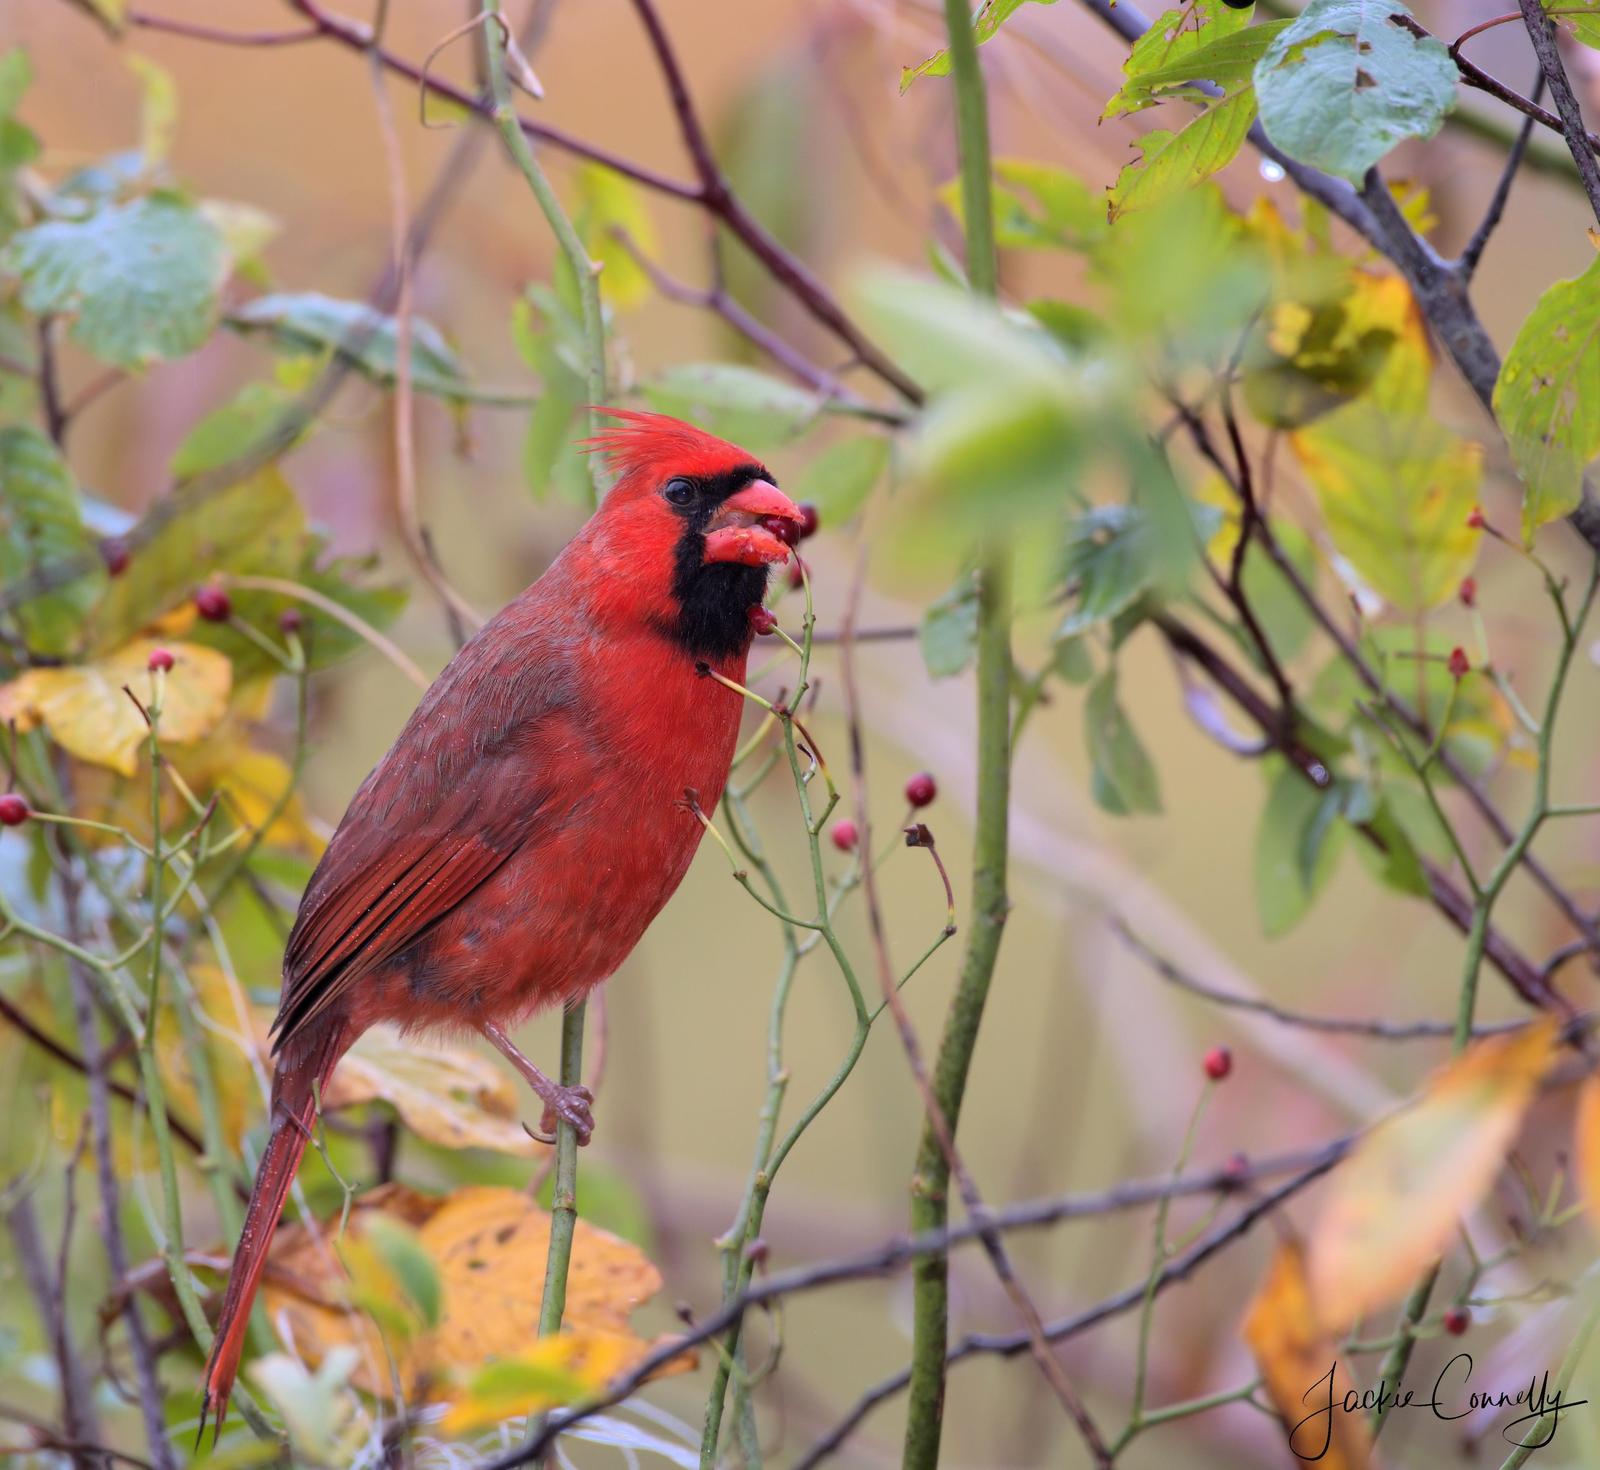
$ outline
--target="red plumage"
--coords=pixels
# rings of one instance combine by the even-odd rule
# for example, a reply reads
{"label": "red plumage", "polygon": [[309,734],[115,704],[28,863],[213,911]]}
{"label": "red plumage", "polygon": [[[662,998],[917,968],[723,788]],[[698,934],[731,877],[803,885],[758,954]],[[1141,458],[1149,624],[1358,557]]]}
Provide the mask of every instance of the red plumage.
{"label": "red plumage", "polygon": [[608,409],[620,422],[592,439],[620,475],[598,511],[539,579],[485,624],[438,676],[388,752],[359,788],[307,888],[286,948],[276,1042],[272,1131],[247,1211],[205,1377],[205,1413],[225,1414],[267,1248],[312,1127],[315,1094],[350,1044],[374,1022],[482,1032],[509,1054],[560,1115],[587,1123],[586,1108],[514,1054],[502,1033],[538,1009],[578,998],[617,969],[683,878],[704,830],[684,799],[690,789],[708,811],[720,800],[736,742],[743,700],[704,671],[742,681],[751,634],[749,617],[765,590],[767,568],[788,550],[761,522],[800,515],[749,453],[669,417]]}

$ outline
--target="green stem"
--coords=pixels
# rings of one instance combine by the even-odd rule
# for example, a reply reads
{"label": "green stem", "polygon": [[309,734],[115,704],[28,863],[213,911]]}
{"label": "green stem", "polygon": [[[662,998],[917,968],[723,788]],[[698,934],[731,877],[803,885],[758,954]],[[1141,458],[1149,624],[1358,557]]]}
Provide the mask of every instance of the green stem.
{"label": "green stem", "polygon": [[[576,1221],[577,1149],[576,1131],[563,1121],[557,1129],[556,1158],[548,1255],[538,1330],[541,1336],[559,1332],[564,1311],[568,1270]],[[561,1039],[560,1083],[565,1088],[575,1088],[582,1080],[582,1059],[586,1004],[581,1001],[568,1006],[564,1012]]]}
{"label": "green stem", "polygon": [[[1543,720],[1539,723],[1534,794],[1521,826],[1482,885],[1474,885],[1474,905],[1467,941],[1452,1050],[1459,1055],[1471,1040],[1479,978],[1493,906],[1551,811],[1549,798],[1553,740],[1556,718],[1578,640],[1600,584],[1600,564],[1593,564],[1576,616],[1569,618],[1561,587],[1546,573],[1546,586],[1560,619],[1562,638],[1547,697]],[[1441,1270],[1436,1262],[1417,1283],[1404,1306],[1395,1341],[1379,1368],[1379,1381],[1397,1389],[1416,1341],[1415,1329],[1424,1314]],[[1385,1421],[1376,1408],[1369,1421],[1375,1438]]]}
{"label": "green stem", "polygon": [[[956,1133],[967,1078],[1009,908],[1007,888],[1012,686],[1011,615],[1008,554],[992,547],[980,564],[976,678],[978,702],[978,792],[974,848],[972,919],[955,995],[949,1008],[931,1081],[933,1097],[952,1136]],[[955,96],[968,278],[974,292],[991,297],[998,291],[998,263],[994,241],[986,97],[968,7],[963,0],[944,0],[951,73]],[[914,1267],[914,1331],[909,1403],[903,1462],[907,1470],[934,1470],[940,1453],[948,1339],[948,1263],[945,1254],[922,1257]],[[911,1185],[911,1227],[914,1232],[944,1229],[948,1221],[949,1164],[932,1118],[925,1118]]]}
{"label": "green stem", "polygon": [[[608,395],[603,319],[598,282],[598,266],[590,257],[523,133],[513,104],[505,63],[506,33],[499,0],[485,0],[488,83],[493,100],[492,115],[506,147],[533,194],[576,278],[585,343],[585,373],[589,404],[589,433],[596,433],[595,410],[604,404]],[[599,456],[591,456],[590,464],[596,503],[603,492]]]}

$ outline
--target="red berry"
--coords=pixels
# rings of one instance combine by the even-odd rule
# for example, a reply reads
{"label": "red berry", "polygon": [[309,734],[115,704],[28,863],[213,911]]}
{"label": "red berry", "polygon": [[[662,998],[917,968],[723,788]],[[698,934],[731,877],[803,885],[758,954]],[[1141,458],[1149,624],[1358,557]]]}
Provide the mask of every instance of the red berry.
{"label": "red berry", "polygon": [[799,543],[802,534],[800,524],[790,518],[774,515],[762,518],[761,525],[769,532],[785,544],[791,547]]}
{"label": "red berry", "polygon": [[197,612],[202,619],[212,622],[225,622],[231,614],[231,602],[226,592],[220,587],[208,584],[197,589],[193,599]]}
{"label": "red berry", "polygon": [[844,819],[834,824],[829,835],[834,846],[842,852],[853,852],[858,844],[859,834],[856,824],[852,820]]}
{"label": "red berry", "polygon": [[1469,577],[1464,579],[1460,585],[1458,595],[1462,604],[1469,608],[1476,607],[1477,588],[1475,579]]}
{"label": "red berry", "polygon": [[801,518],[799,525],[799,540],[805,540],[815,534],[819,527],[820,519],[818,509],[813,503],[801,503],[798,507]]}
{"label": "red berry", "polygon": [[0,795],[0,825],[9,826],[18,826],[29,818],[30,811],[25,800],[15,793],[8,792]]}
{"label": "red berry", "polygon": [[1243,1152],[1234,1152],[1223,1165],[1222,1173],[1229,1184],[1236,1186],[1247,1181],[1250,1174],[1250,1163],[1248,1158]]}
{"label": "red berry", "polygon": [[788,576],[788,582],[790,587],[797,590],[803,587],[805,578],[804,570],[798,556],[794,556],[790,560]]}
{"label": "red berry", "polygon": [[1452,649],[1448,659],[1448,669],[1453,678],[1460,679],[1469,672],[1471,665],[1465,650],[1461,646],[1457,646]]}
{"label": "red berry", "polygon": [[771,634],[777,626],[777,620],[775,614],[765,606],[757,605],[751,609],[749,619],[754,632],[760,636],[766,636]]}
{"label": "red berry", "polygon": [[1469,528],[1479,530],[1485,529],[1486,522],[1480,507],[1474,507],[1467,517],[1466,523]]}
{"label": "red berry", "polygon": [[152,671],[169,671],[173,668],[175,660],[173,654],[164,647],[152,650],[148,658],[148,668]]}
{"label": "red berry", "polygon": [[304,616],[300,609],[292,605],[283,609],[278,616],[277,623],[280,632],[286,636],[297,634],[301,631],[304,625]]}
{"label": "red berry", "polygon": [[1225,1046],[1218,1046],[1211,1049],[1204,1055],[1203,1066],[1206,1075],[1210,1080],[1219,1082],[1227,1078],[1231,1073],[1233,1061],[1230,1049]]}
{"label": "red berry", "polygon": [[1464,1334],[1471,1325],[1472,1317],[1471,1310],[1464,1306],[1451,1307],[1444,1315],[1443,1324],[1445,1331],[1452,1335],[1459,1336]]}
{"label": "red berry", "polygon": [[929,772],[920,772],[910,777],[904,788],[905,798],[911,807],[920,809],[932,803],[937,795],[937,785],[934,777]]}
{"label": "red berry", "polygon": [[127,568],[130,556],[126,543],[117,537],[110,537],[101,542],[99,548],[108,574],[112,577],[120,576]]}

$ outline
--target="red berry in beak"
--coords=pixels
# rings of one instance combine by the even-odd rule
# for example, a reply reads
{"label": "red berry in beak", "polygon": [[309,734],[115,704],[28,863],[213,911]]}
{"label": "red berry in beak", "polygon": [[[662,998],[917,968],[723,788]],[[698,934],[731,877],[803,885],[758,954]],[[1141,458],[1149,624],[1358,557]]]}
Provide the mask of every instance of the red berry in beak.
{"label": "red berry in beak", "polygon": [[755,633],[759,636],[769,636],[777,626],[777,620],[775,614],[765,606],[757,605],[750,610],[750,623]]}
{"label": "red berry in beak", "polygon": [[762,527],[786,545],[794,547],[802,537],[801,523],[785,517],[772,515],[763,517],[760,523]]}
{"label": "red berry in beak", "polygon": [[1471,666],[1467,655],[1462,647],[1458,646],[1453,648],[1449,656],[1448,663],[1449,673],[1458,680],[1469,672]]}
{"label": "red berry in beak", "polygon": [[1230,1049],[1225,1046],[1218,1046],[1208,1051],[1203,1060],[1203,1065],[1206,1076],[1212,1081],[1219,1082],[1227,1078],[1232,1071],[1232,1058]]}
{"label": "red berry in beak", "polygon": [[817,507],[810,503],[803,503],[798,506],[801,518],[798,529],[800,540],[805,540],[815,534],[819,527],[819,513]]}
{"label": "red berry in beak", "polygon": [[914,775],[907,781],[904,791],[905,798],[911,807],[919,809],[927,806],[933,802],[937,795],[937,785],[935,779],[930,773],[921,772]]}
{"label": "red berry in beak", "polygon": [[169,650],[162,648],[157,648],[150,653],[148,660],[148,667],[150,671],[169,671],[173,668],[175,660],[173,655]]}
{"label": "red berry in beak", "polygon": [[798,590],[804,586],[805,575],[799,557],[794,555],[790,561],[788,576],[789,586],[793,589]]}
{"label": "red berry in beak", "polygon": [[194,603],[199,616],[206,621],[219,623],[227,620],[231,612],[231,603],[227,594],[222,588],[212,585],[207,585],[197,589],[194,595]]}
{"label": "red berry in beak", "polygon": [[26,801],[19,795],[10,792],[0,795],[0,825],[9,826],[17,826],[26,821],[30,814]]}
{"label": "red berry in beak", "polygon": [[831,829],[830,836],[833,845],[842,852],[854,852],[859,840],[859,833],[856,824],[847,818],[836,823]]}

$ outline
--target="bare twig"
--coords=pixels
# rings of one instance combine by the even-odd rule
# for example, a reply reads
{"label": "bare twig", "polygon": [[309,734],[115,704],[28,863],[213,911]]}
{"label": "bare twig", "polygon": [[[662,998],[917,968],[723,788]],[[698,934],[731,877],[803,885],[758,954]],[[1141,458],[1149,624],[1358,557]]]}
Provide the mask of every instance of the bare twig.
{"label": "bare twig", "polygon": [[[1507,156],[1483,217],[1461,253],[1458,264],[1468,281],[1475,272],[1490,238],[1502,219],[1512,186],[1527,150],[1536,119],[1529,115],[1524,121]],[[1537,102],[1545,84],[1542,70],[1532,92],[1532,101]]]}
{"label": "bare twig", "polygon": [[1554,23],[1538,0],[1518,0],[1525,25],[1560,119],[1562,130],[1596,219],[1600,223],[1600,166],[1583,120],[1581,110],[1560,56]]}

